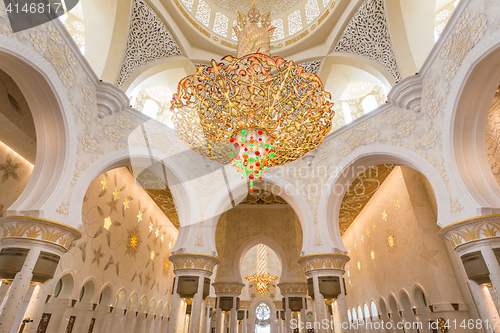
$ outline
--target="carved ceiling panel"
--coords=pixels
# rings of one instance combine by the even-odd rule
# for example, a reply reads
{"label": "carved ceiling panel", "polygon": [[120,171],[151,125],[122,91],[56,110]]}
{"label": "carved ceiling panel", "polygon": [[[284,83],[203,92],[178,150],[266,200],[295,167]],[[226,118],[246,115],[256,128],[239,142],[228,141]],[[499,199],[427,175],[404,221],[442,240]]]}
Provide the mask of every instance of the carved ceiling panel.
{"label": "carved ceiling panel", "polygon": [[172,35],[163,22],[148,4],[143,0],[135,0],[133,6],[132,15],[126,49],[119,76],[117,82],[117,86],[121,86],[132,73],[140,67],[152,61],[159,59],[183,54]]}
{"label": "carved ceiling panel", "polygon": [[342,201],[340,210],[339,219],[340,232],[342,236],[364,207],[380,187],[383,182],[390,173],[395,168],[396,164],[383,164],[370,167],[361,174],[351,183],[349,188]]}
{"label": "carved ceiling panel", "polygon": [[180,223],[174,199],[170,190],[163,180],[153,172],[147,169],[138,170],[135,166],[133,172],[131,167],[128,167],[129,171],[134,174],[137,184],[143,188],[178,230]]}
{"label": "carved ceiling panel", "polygon": [[[294,6],[298,4],[302,0],[256,0],[256,5],[261,13],[265,13],[270,12],[275,15],[286,11],[290,9]],[[247,13],[251,8],[254,2],[247,0],[233,0],[229,1],[225,0],[211,0],[214,4],[226,10],[235,14],[239,12]]]}
{"label": "carved ceiling panel", "polygon": [[366,0],[352,18],[333,51],[352,53],[367,57],[379,63],[385,67],[397,81],[401,81],[401,76],[393,50],[389,32],[383,0]]}

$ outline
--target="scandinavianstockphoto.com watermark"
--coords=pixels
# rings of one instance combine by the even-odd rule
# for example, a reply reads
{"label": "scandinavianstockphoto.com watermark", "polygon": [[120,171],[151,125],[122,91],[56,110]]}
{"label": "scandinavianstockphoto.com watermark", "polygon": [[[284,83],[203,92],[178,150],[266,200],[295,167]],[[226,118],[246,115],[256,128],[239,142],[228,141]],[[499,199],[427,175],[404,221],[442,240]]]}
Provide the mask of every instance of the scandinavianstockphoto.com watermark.
{"label": "scandinavianstockphoto.com watermark", "polygon": [[293,318],[290,322],[290,327],[293,329],[312,329],[316,330],[320,329],[343,330],[358,330],[356,329],[377,330],[393,329],[402,330],[417,330],[421,332],[424,328],[431,330],[437,330],[437,332],[445,332],[451,330],[462,329],[479,330],[483,329],[494,330],[499,323],[500,319],[495,319],[490,322],[489,320],[484,321],[480,319],[456,320],[447,320],[440,318],[438,320],[425,322],[417,321],[413,322],[407,321],[396,322],[380,320],[378,321],[364,321],[342,322],[325,319],[320,322],[303,322]]}

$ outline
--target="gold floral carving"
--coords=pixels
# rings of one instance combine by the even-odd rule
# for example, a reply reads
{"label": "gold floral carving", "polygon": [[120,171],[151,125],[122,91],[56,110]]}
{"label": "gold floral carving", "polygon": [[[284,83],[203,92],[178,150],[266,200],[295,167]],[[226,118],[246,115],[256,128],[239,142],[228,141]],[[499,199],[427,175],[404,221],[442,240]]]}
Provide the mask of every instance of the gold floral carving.
{"label": "gold floral carving", "polygon": [[307,283],[299,282],[283,282],[278,284],[278,288],[279,287],[282,294],[291,293],[307,293]]}
{"label": "gold floral carving", "polygon": [[176,254],[170,256],[169,259],[174,265],[174,270],[191,269],[205,270],[213,273],[213,268],[219,263],[219,259],[215,257],[197,254]]}
{"label": "gold floral carving", "polygon": [[339,226],[341,235],[343,235],[361,211],[366,204],[380,187],[382,183],[394,168],[395,164],[384,164],[370,167],[353,181],[350,186],[342,201],[339,216]]}
{"label": "gold floral carving", "polygon": [[225,293],[241,293],[242,288],[245,287],[245,284],[237,282],[216,282],[212,284],[215,289],[216,294]]}
{"label": "gold floral carving", "polygon": [[54,244],[63,247],[65,251],[69,249],[73,243],[73,242],[82,237],[80,231],[69,226],[52,221],[38,218],[19,216],[11,216],[0,219],[0,224],[3,230],[3,236],[2,240],[8,239],[23,238],[35,239]]}
{"label": "gold floral carving", "polygon": [[500,214],[482,216],[457,222],[446,227],[440,230],[439,234],[440,236],[449,240],[453,248],[457,248],[457,247],[465,244],[490,238],[500,238]]}
{"label": "gold floral carving", "polygon": [[222,45],[233,49],[237,49],[237,45],[235,44],[233,44],[223,40],[221,40],[220,43]]}
{"label": "gold floral carving", "polygon": [[250,306],[252,302],[250,301],[240,300],[240,309],[246,309],[250,308]]}
{"label": "gold floral carving", "polygon": [[304,267],[306,271],[318,270],[331,269],[340,270],[344,270],[346,264],[350,259],[348,256],[340,254],[317,254],[313,255],[310,255],[299,258],[298,261]]}
{"label": "gold floral carving", "polygon": [[301,39],[309,34],[309,32],[307,29],[300,34],[291,39],[286,41],[285,43],[285,47],[286,46],[290,45]]}
{"label": "gold floral carving", "polygon": [[329,15],[329,11],[328,8],[318,20],[318,25],[320,25],[325,18]]}

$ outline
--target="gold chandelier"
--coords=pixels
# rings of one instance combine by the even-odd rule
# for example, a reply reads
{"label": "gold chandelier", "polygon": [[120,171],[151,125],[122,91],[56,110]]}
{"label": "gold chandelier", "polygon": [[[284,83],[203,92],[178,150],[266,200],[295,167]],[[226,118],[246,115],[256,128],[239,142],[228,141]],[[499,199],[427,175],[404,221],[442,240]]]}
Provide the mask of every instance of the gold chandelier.
{"label": "gold chandelier", "polygon": [[267,273],[267,250],[265,244],[257,244],[256,265],[256,273],[245,277],[246,280],[256,283],[256,288],[260,295],[264,295],[268,288],[271,283],[275,281],[280,277],[272,275]]}
{"label": "gold chandelier", "polygon": [[278,57],[270,57],[270,40],[275,28],[270,26],[270,13],[261,16],[254,4],[247,15],[239,13],[235,30],[238,40],[238,58],[228,55],[219,63],[212,59],[211,65],[198,67],[193,75],[188,76],[181,80],[171,103],[172,119],[178,134],[193,150],[206,157],[223,164],[233,164],[242,178],[250,180],[251,192],[254,179],[260,179],[269,167],[277,166],[296,160],[318,146],[331,129],[331,122],[334,115],[329,93],[324,91],[322,82],[316,75],[304,72],[303,67]]}

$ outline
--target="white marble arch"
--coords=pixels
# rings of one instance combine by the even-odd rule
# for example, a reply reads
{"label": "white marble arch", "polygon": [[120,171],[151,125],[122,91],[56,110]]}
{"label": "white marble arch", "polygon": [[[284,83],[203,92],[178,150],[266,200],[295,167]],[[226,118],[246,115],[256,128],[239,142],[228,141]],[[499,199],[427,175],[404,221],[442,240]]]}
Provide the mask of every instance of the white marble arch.
{"label": "white marble arch", "polygon": [[276,314],[276,307],[272,301],[268,298],[256,298],[249,306],[249,314],[247,322],[248,333],[253,333],[257,331],[255,331],[256,317],[256,309],[259,305],[263,303],[267,305],[271,309],[270,315],[270,319],[271,333],[275,333],[278,332],[278,322],[274,319],[277,319]]}
{"label": "white marble arch", "polygon": [[[288,266],[287,261],[286,254],[282,247],[273,239],[267,236],[263,235],[257,235],[247,240],[242,244],[241,244],[237,251],[234,262],[234,277],[236,277],[238,282],[246,282],[241,280],[241,263],[245,255],[250,249],[259,244],[263,244],[267,246],[275,252],[280,262],[281,270],[281,275],[276,283],[283,282],[287,282],[288,274],[287,268]],[[216,278],[219,282],[220,277],[218,276]]]}
{"label": "white marble arch", "polygon": [[388,92],[396,82],[394,78],[387,69],[375,61],[359,55],[341,52],[334,52],[325,57],[318,71],[318,75],[321,79],[324,85],[326,91],[330,92],[332,96],[332,101],[338,101],[347,86],[352,82],[366,82],[385,87]]}
{"label": "white marble arch", "polygon": [[374,165],[392,163],[410,167],[426,176],[431,184],[437,200],[438,212],[437,224],[442,227],[454,222],[451,218],[451,205],[449,193],[445,183],[439,172],[430,162],[420,155],[415,152],[405,148],[395,146],[383,145],[371,145],[358,148],[345,157],[330,176],[322,191],[318,209],[319,224],[326,224],[336,247],[346,252],[340,233],[339,224],[339,214],[342,200],[350,185],[357,175],[369,167]]}
{"label": "white marble arch", "polygon": [[137,91],[154,86],[168,86],[173,92],[177,92],[177,88],[180,80],[189,75],[194,74],[196,68],[194,67],[193,62],[184,56],[171,56],[171,57],[159,59],[143,65],[132,73],[122,85],[122,88],[126,93],[128,97]]}
{"label": "white marble arch", "polygon": [[485,139],[488,114],[496,91],[500,84],[500,31],[496,31],[476,45],[465,58],[452,83],[448,98],[447,107],[444,111],[443,145],[445,165],[447,172],[455,181],[451,182],[458,197],[464,201],[464,210],[460,215],[457,220],[489,214],[500,213],[500,189],[491,171],[487,158]]}
{"label": "white marble arch", "polygon": [[29,106],[35,124],[37,144],[36,161],[31,178],[26,188],[17,200],[7,211],[7,215],[21,215],[51,219],[56,219],[56,210],[63,198],[67,186],[71,180],[76,152],[75,124],[71,106],[64,85],[52,66],[34,50],[3,34],[0,34],[0,68],[12,77],[24,95]]}
{"label": "white marble arch", "polygon": [[[256,181],[254,187],[271,192],[280,196],[291,206],[297,215],[301,224],[303,236],[302,253],[309,254],[330,252],[333,246],[333,242],[330,238],[326,226],[319,225],[316,227],[312,211],[305,199],[297,188],[285,179],[272,174],[265,174],[262,180]],[[216,193],[211,200],[205,215],[204,227],[206,228],[203,234],[203,247],[198,247],[194,245],[194,241],[198,233],[200,225],[193,225],[186,232],[182,242],[178,240],[175,247],[175,251],[181,250],[188,253],[198,253],[216,255],[215,236],[217,223],[221,214],[232,207],[231,198],[243,198],[247,195],[248,185],[246,180],[237,179],[228,183],[226,188],[223,188]],[[314,246],[314,242],[316,233],[322,235],[322,244],[318,246]],[[181,239],[182,230],[179,235]]]}
{"label": "white marble arch", "polygon": [[177,206],[179,220],[188,225],[199,216],[196,196],[190,183],[180,167],[168,158],[168,155],[156,149],[150,149],[150,151],[140,148],[126,148],[111,152],[101,157],[95,161],[84,171],[73,189],[69,204],[69,220],[75,226],[81,224],[82,207],[85,194],[91,182],[98,176],[107,171],[120,167],[130,166],[132,160],[134,166],[143,167],[147,167],[161,178],[163,178],[162,164],[165,166],[165,171],[168,182],[176,185],[169,187]]}

